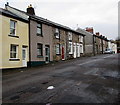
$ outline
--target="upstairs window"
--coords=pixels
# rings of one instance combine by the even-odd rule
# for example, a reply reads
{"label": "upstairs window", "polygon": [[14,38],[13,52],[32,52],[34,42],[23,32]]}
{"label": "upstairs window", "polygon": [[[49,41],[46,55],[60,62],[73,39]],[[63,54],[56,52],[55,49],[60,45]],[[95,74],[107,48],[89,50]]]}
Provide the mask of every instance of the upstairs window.
{"label": "upstairs window", "polygon": [[83,36],[79,36],[79,42],[83,42]]}
{"label": "upstairs window", "polygon": [[18,58],[18,46],[16,45],[11,44],[10,49],[10,58],[14,59],[17,58]]}
{"label": "upstairs window", "polygon": [[55,31],[55,38],[59,39],[60,37],[60,32],[58,28],[56,28]]}
{"label": "upstairs window", "polygon": [[37,24],[37,34],[38,36],[42,36],[42,24],[38,23]]}
{"label": "upstairs window", "polygon": [[70,32],[68,32],[68,40],[72,40],[72,33]]}
{"label": "upstairs window", "polygon": [[43,44],[38,43],[37,46],[37,55],[39,56],[43,56]]}
{"label": "upstairs window", "polygon": [[16,21],[12,20],[10,20],[10,35],[11,35],[15,36],[16,34]]}

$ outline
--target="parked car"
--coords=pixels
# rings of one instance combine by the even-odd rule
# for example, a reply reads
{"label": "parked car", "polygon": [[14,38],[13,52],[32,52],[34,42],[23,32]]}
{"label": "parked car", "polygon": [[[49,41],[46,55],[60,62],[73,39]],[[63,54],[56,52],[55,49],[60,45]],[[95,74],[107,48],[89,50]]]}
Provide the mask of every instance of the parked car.
{"label": "parked car", "polygon": [[107,48],[104,52],[104,54],[114,54],[115,52],[111,49]]}
{"label": "parked car", "polygon": [[120,47],[117,48],[117,53],[120,53]]}

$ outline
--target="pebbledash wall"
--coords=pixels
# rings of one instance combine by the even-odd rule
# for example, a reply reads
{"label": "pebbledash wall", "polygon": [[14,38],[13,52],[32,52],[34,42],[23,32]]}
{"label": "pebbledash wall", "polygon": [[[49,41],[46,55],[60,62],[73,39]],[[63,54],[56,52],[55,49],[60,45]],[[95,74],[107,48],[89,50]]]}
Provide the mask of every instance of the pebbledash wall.
{"label": "pebbledash wall", "polygon": [[[24,67],[28,66],[23,64],[23,57],[22,55],[23,47],[26,48],[25,60],[27,60],[24,63],[27,64],[28,60],[29,62],[29,58],[28,49],[29,49],[28,42],[28,25],[27,21],[22,21],[22,19],[18,19],[18,17],[13,17],[17,15],[10,13],[6,10],[1,9],[1,13],[0,15],[2,18],[0,19],[0,23],[2,23],[2,28],[0,24],[0,29],[2,29],[2,32],[0,32],[2,36],[2,39],[1,38],[0,40],[2,40],[2,43],[0,47],[0,49],[3,49],[0,52],[2,53],[0,57],[1,60],[0,61],[1,64],[0,64],[0,68],[4,69],[5,68],[17,68],[22,67],[26,66]],[[10,22],[13,21],[15,22],[15,36],[10,34]],[[16,52],[12,52],[11,47],[12,45],[16,46],[16,49],[14,51],[16,50]],[[13,55],[10,54],[12,53]]]}

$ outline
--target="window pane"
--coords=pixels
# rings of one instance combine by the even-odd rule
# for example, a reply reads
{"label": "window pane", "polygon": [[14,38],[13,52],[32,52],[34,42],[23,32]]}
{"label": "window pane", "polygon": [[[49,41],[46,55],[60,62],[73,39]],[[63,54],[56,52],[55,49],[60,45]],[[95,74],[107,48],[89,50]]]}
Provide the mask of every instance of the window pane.
{"label": "window pane", "polygon": [[10,20],[10,34],[15,35],[15,24],[16,22],[12,20]]}
{"label": "window pane", "polygon": [[11,19],[10,24],[10,28],[15,28],[15,21],[12,21]]}
{"label": "window pane", "polygon": [[10,34],[15,35],[15,29],[10,29]]}
{"label": "window pane", "polygon": [[17,46],[15,45],[11,45],[10,54],[10,58],[17,58]]}
{"label": "window pane", "polygon": [[12,51],[16,52],[16,46],[13,45],[12,48],[13,48]]}
{"label": "window pane", "polygon": [[41,28],[37,28],[37,33],[40,34],[41,34]]}
{"label": "window pane", "polygon": [[41,24],[37,24],[37,27],[41,27]]}
{"label": "window pane", "polygon": [[56,46],[56,54],[60,54],[60,45],[58,43]]}
{"label": "window pane", "polygon": [[42,57],[43,53],[43,46],[42,48],[43,45],[42,44],[38,44],[37,47],[37,55],[41,55]]}

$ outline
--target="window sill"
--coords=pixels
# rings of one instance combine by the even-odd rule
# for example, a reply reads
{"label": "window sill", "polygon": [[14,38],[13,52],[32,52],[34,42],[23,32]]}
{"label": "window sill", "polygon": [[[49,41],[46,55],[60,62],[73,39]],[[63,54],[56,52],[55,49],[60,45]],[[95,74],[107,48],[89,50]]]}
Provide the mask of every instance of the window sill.
{"label": "window sill", "polygon": [[10,57],[9,61],[20,61],[20,59],[13,58],[12,60]]}
{"label": "window sill", "polygon": [[43,58],[45,56],[37,55],[37,58]]}
{"label": "window sill", "polygon": [[54,38],[60,40],[60,38],[56,38],[56,37]]}
{"label": "window sill", "polygon": [[8,36],[12,37],[19,38],[19,36],[14,36],[16,35],[9,34]]}
{"label": "window sill", "polygon": [[60,56],[62,54],[57,54],[55,55]]}
{"label": "window sill", "polygon": [[37,33],[36,35],[39,36],[43,37],[43,35]]}
{"label": "window sill", "polygon": [[69,55],[73,55],[73,53],[69,53]]}

